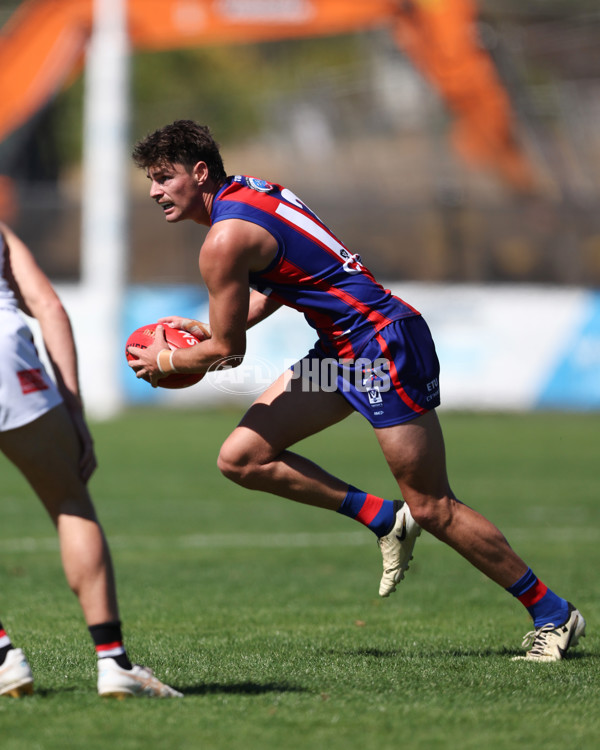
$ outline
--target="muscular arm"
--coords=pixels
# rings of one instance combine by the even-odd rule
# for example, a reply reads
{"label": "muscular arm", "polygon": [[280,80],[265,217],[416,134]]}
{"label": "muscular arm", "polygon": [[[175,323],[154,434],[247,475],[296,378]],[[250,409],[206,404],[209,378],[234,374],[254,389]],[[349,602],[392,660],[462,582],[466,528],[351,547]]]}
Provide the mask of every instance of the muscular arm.
{"label": "muscular arm", "polygon": [[[250,294],[249,283],[250,270],[260,270],[271,262],[277,251],[277,243],[270,233],[261,227],[243,220],[233,219],[217,223],[211,228],[202,247],[199,260],[199,268],[209,294],[209,320],[211,337],[195,346],[174,351],[172,361],[178,372],[205,372],[214,364],[227,358],[229,366],[240,365],[246,350],[246,330],[273,312],[280,305],[257,293]],[[135,350],[138,360],[130,363],[139,376],[155,385],[160,376],[156,363],[156,355],[167,346],[162,336],[157,335],[155,343],[146,350]]]}
{"label": "muscular arm", "polygon": [[248,329],[252,327],[268,317],[274,312],[281,307],[281,303],[277,302],[266,296],[253,290],[250,295],[250,300],[249,309],[246,327]]}

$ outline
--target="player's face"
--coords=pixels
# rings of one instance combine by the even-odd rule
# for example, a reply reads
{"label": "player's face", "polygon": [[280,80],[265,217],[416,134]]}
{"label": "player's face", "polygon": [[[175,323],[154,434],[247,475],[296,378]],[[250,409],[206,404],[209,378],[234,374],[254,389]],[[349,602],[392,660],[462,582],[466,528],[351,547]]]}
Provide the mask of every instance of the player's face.
{"label": "player's face", "polygon": [[150,196],[162,209],[167,221],[171,223],[194,217],[197,210],[203,206],[197,180],[191,172],[182,164],[164,164],[148,169],[147,175],[151,182],[150,191]]}

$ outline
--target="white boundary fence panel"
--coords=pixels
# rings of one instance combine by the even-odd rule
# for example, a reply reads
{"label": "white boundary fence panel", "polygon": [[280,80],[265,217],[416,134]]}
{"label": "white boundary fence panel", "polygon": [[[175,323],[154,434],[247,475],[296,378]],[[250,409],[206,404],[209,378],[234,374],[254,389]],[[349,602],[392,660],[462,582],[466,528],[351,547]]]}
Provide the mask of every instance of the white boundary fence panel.
{"label": "white boundary fence panel", "polygon": [[[428,285],[390,281],[385,285],[423,313],[433,333],[441,365],[442,408],[468,410],[524,410],[539,409],[600,410],[600,292],[579,289],[512,286]],[[219,374],[210,374],[198,385],[177,392],[151,388],[146,382],[137,381],[125,362],[124,349],[126,337],[132,330],[165,314],[179,314],[206,320],[206,295],[200,287],[131,287],[126,290],[120,340],[104,326],[102,317],[80,286],[57,287],[72,319],[79,351],[82,388],[89,415],[98,419],[112,416],[105,402],[105,393],[114,389],[116,400],[126,405],[153,404],[187,406],[245,405],[284,369],[303,356],[315,341],[314,333],[297,311],[282,308],[269,319],[249,331],[246,359],[242,367]],[[119,352],[117,369],[97,355],[108,348]]]}

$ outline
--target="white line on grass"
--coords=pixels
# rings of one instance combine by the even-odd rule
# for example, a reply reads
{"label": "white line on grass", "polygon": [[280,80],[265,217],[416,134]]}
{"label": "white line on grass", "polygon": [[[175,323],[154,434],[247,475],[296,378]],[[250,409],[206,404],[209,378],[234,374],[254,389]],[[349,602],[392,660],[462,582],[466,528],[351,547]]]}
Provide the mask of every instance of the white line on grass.
{"label": "white line on grass", "polygon": [[[117,535],[108,537],[110,546],[116,549],[147,549],[168,547],[193,549],[210,548],[294,548],[361,546],[373,544],[374,539],[372,535],[363,531],[334,533],[326,532],[270,533],[198,534],[175,537],[165,536],[161,537],[133,535],[121,536]],[[517,540],[523,542],[532,539],[549,543],[591,543],[600,541],[600,529],[596,528],[566,527],[542,529],[538,528],[508,529],[507,536],[510,541]],[[30,553],[59,550],[57,537],[45,537],[41,538],[26,537],[22,538],[0,540],[0,553],[7,552]],[[423,534],[419,541],[419,546],[437,542],[431,535]]]}

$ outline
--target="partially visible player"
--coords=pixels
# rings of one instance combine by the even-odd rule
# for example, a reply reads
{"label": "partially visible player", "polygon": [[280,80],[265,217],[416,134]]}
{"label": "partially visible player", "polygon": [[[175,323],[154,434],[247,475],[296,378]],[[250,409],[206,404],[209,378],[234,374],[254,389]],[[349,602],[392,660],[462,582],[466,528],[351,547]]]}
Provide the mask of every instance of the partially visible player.
{"label": "partially visible player", "polygon": [[[319,337],[314,349],[291,370],[281,375],[254,403],[221,448],[218,465],[225,476],[243,486],[348,515],[370,528],[379,539],[384,569],[378,593],[388,597],[407,569],[420,526],[453,548],[487,576],[520,600],[535,621],[531,647],[525,658],[532,661],[558,661],[585,633],[585,622],[578,609],[546,587],[512,549],[496,526],[455,497],[447,478],[444,441],[435,409],[439,404],[439,364],[428,327],[417,310],[379,285],[365,266],[290,189],[246,176],[227,176],[217,144],[207,128],[191,121],[178,121],[152,133],[136,145],[132,158],[150,179],[150,194],[170,224],[187,219],[210,227],[200,251],[199,268],[208,291],[211,338],[188,349],[176,350],[166,363],[164,334],[158,332],[152,347],[128,350],[136,357],[130,364],[138,376],[154,385],[169,372],[205,372],[220,360],[244,359],[247,329],[263,320],[283,304],[302,312]],[[394,503],[354,487],[288,448],[297,442],[346,418],[356,410],[370,422],[405,502]],[[161,322],[179,327],[198,325],[193,321],[171,316]],[[357,191],[369,192],[370,172],[366,167]]]}
{"label": "partially visible player", "polygon": [[[143,695],[161,697],[182,695],[158,680],[148,668],[131,664],[123,643],[114,576],[109,550],[86,485],[96,466],[93,442],[84,417],[78,382],[76,351],[68,315],[51,284],[24,243],[4,224],[0,223],[0,449],[23,474],[41,500],[58,532],[63,567],[69,585],[78,598],[98,656],[98,691],[100,695],[113,696]],[[33,693],[33,674],[22,649],[14,647],[6,630],[0,622],[0,695],[18,696]],[[56,382],[50,378],[38,356],[31,332],[18,308],[38,320]]]}

